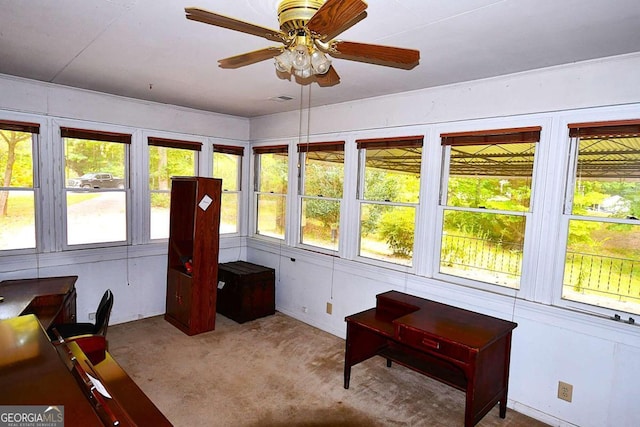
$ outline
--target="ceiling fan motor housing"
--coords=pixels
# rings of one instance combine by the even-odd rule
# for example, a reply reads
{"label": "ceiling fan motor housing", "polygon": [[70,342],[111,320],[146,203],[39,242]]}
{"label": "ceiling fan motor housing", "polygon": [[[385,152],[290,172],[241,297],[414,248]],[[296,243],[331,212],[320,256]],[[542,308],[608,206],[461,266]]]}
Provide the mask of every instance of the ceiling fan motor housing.
{"label": "ceiling fan motor housing", "polygon": [[278,13],[280,28],[283,32],[290,33],[304,28],[306,24],[317,11],[324,3],[324,0],[282,0],[278,7]]}

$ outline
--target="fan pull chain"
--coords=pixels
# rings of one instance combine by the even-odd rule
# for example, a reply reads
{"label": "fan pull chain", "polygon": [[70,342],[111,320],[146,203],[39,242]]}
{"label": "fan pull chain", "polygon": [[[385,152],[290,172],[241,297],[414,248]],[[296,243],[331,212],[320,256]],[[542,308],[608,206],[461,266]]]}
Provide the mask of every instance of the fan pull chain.
{"label": "fan pull chain", "polygon": [[307,147],[305,158],[305,165],[308,165],[309,157],[309,149],[310,127],[310,123],[311,111],[310,113],[311,105],[311,84],[308,84],[308,99],[307,120],[307,126],[306,143]]}
{"label": "fan pull chain", "polygon": [[[302,139],[303,113],[303,87],[304,86],[300,85],[300,92],[299,113],[299,126],[298,143],[302,143]],[[301,166],[300,161],[300,156],[298,156],[297,169],[298,167],[298,177],[300,177],[300,170]]]}

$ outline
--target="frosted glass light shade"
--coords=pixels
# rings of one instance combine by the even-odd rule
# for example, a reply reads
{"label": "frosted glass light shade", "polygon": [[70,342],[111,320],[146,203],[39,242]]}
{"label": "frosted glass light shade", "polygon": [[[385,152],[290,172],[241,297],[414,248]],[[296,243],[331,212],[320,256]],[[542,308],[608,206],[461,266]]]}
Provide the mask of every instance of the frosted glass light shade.
{"label": "frosted glass light shade", "polygon": [[293,52],[293,59],[292,64],[294,69],[299,70],[303,70],[309,67],[310,63],[310,57],[307,46],[301,45],[297,45]]}
{"label": "frosted glass light shade", "polygon": [[317,74],[325,74],[329,69],[331,65],[331,62],[326,56],[323,52],[316,50],[311,54],[311,64],[316,75]]}
{"label": "frosted glass light shade", "polygon": [[290,73],[292,68],[292,52],[286,49],[285,49],[282,54],[278,55],[275,59],[275,66],[278,71],[286,73]]}

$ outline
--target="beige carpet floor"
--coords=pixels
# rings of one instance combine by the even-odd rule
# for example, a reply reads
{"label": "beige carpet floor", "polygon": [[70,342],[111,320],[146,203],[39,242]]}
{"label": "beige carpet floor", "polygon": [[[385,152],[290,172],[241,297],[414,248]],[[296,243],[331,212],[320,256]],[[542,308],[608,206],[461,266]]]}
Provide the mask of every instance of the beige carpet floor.
{"label": "beige carpet floor", "polygon": [[[216,330],[191,337],[187,336],[159,317],[111,326],[108,333],[109,347],[111,354],[175,426],[225,426],[235,427],[308,426],[463,426],[464,393],[397,365],[387,368],[384,358],[376,357],[353,367],[349,390],[343,389],[344,340],[282,314],[277,314],[240,325],[220,315],[216,319]],[[545,425],[508,408],[506,419],[499,419],[497,406],[477,425],[520,427],[541,426]]]}

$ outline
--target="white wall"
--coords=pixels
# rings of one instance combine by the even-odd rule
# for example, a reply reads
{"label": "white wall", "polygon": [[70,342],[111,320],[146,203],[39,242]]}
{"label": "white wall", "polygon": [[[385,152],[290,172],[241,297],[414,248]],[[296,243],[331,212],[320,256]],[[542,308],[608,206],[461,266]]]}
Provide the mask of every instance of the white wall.
{"label": "white wall", "polygon": [[[146,181],[144,177],[145,162],[141,159],[146,151],[146,135],[181,139],[187,137],[205,142],[201,156],[200,174],[206,176],[211,172],[211,149],[205,145],[215,142],[248,146],[249,119],[241,118],[81,90],[8,76],[0,75],[0,118],[41,123],[41,175],[45,180],[40,191],[55,191],[55,186],[48,179],[57,172],[52,171],[60,141],[55,130],[60,123],[72,123],[76,126],[94,128],[117,126],[133,134],[132,145],[132,207],[135,213],[132,217],[132,246],[62,251],[53,226],[61,224],[60,213],[55,202],[44,207],[41,253],[37,254],[0,255],[0,280],[61,275],[77,275],[77,315],[79,321],[89,321],[88,314],[94,312],[105,289],[110,287],[116,296],[110,322],[114,324],[165,313],[166,281],[166,243],[145,243],[141,229],[146,223],[141,207],[145,202]],[[237,235],[221,237],[219,258],[222,263],[246,258],[246,238]],[[246,230],[246,219],[240,226],[241,231]],[[53,199],[48,195],[44,198],[48,203]]]}
{"label": "white wall", "polygon": [[91,122],[114,124],[152,130],[163,130],[172,132],[232,139],[245,141],[249,139],[249,119],[219,114],[95,92],[39,82],[0,74],[0,110],[28,113],[52,117],[83,120]]}
{"label": "white wall", "polygon": [[[247,260],[277,269],[276,306],[278,310],[338,336],[345,337],[345,316],[375,306],[375,295],[391,289],[402,291],[517,322],[519,326],[514,332],[509,397],[509,406],[552,425],[607,426],[640,426],[640,412],[636,404],[637,386],[640,382],[640,328],[559,306],[557,293],[559,248],[559,215],[561,211],[568,122],[576,122],[640,118],[640,55],[635,54],[581,63],[455,85],[311,109],[310,140],[345,140],[345,168],[354,168],[353,141],[359,137],[425,134],[425,151],[439,157],[439,133],[445,129],[472,130],[516,127],[511,124],[535,123],[543,126],[540,155],[544,162],[535,200],[539,214],[533,223],[535,257],[525,278],[527,289],[517,293],[494,293],[433,279],[433,267],[420,259],[412,269],[386,268],[359,260],[350,249],[341,249],[341,259],[255,237],[248,240]],[[251,122],[252,143],[283,141],[294,145],[298,135],[299,111],[255,118]],[[438,189],[438,170],[423,177],[430,188],[421,197],[419,236],[428,240],[433,229],[429,210],[433,211]],[[569,403],[556,398],[558,380],[574,385],[573,402]],[[341,238],[349,239],[357,227],[357,214],[351,210],[341,228]],[[333,315],[325,313],[326,302],[333,303]],[[430,158],[430,167],[438,168],[439,159]],[[295,188],[290,190],[290,199],[295,203]],[[345,246],[353,248],[353,241],[348,241]],[[296,207],[288,212],[295,217]]]}
{"label": "white wall", "polygon": [[[640,101],[640,88],[638,84],[640,64],[640,54],[631,54],[591,61],[440,87],[320,107],[312,109],[310,131],[312,135],[349,131],[358,131],[454,121],[586,108],[607,105],[620,105]],[[252,118],[251,123],[251,141],[273,138],[298,137],[300,124],[299,111]],[[314,86],[311,96],[313,101],[313,90],[320,90]]]}

